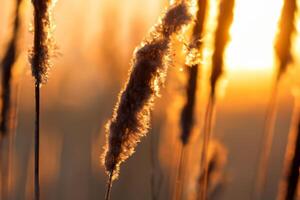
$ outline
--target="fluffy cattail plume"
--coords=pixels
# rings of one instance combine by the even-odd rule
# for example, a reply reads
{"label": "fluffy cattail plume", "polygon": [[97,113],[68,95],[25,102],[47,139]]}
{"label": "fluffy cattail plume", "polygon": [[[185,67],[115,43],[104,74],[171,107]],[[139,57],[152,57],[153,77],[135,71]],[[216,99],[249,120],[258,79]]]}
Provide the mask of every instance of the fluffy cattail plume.
{"label": "fluffy cattail plume", "polygon": [[[213,141],[209,144],[208,151],[208,196],[210,197],[214,195],[218,190],[219,186],[220,188],[224,182],[225,178],[224,174],[224,169],[227,162],[227,151],[225,147],[220,143],[217,141]],[[203,171],[200,171],[200,174],[198,180],[197,195],[196,199],[201,199],[200,192],[201,183],[205,177]]]}
{"label": "fluffy cattail plume", "polygon": [[2,61],[1,66],[2,64],[2,98],[1,119],[0,124],[1,138],[5,137],[7,135],[10,111],[11,89],[11,82],[13,67],[18,55],[17,50],[17,46],[18,36],[20,25],[20,17],[19,13],[21,2],[23,0],[16,0],[15,6],[15,18],[14,20],[12,36],[10,40]]}
{"label": "fluffy cattail plume", "polygon": [[214,46],[214,51],[212,59],[212,71],[210,79],[210,91],[208,103],[206,113],[204,125],[203,138],[203,142],[201,154],[201,163],[200,170],[203,170],[204,176],[200,189],[201,199],[204,200],[208,197],[206,197],[207,191],[208,171],[207,150],[211,133],[211,126],[213,118],[214,109],[215,103],[215,99],[217,83],[224,71],[223,66],[223,58],[226,47],[229,41],[229,36],[230,38],[229,31],[230,27],[233,21],[233,12],[234,8],[235,0],[221,0],[219,8],[219,12],[217,28],[216,27]]}
{"label": "fluffy cattail plume", "polygon": [[121,93],[112,118],[107,125],[108,148],[105,157],[105,167],[108,172],[113,172],[117,175],[119,168],[119,164],[129,157],[133,152],[135,147],[139,141],[140,137],[144,136],[148,129],[149,125],[149,116],[155,94],[158,92],[158,82],[163,80],[166,69],[163,63],[163,54],[168,50],[168,40],[157,40],[146,44],[136,52],[133,62],[133,66],[130,72],[130,77],[124,89]]}
{"label": "fluffy cattail plume", "polygon": [[[155,96],[158,95],[160,86],[164,81],[167,68],[166,61],[169,51],[171,36],[179,32],[183,25],[187,24],[191,19],[186,2],[184,1],[170,7],[164,16],[154,28],[146,39],[142,43],[140,47],[135,50],[132,62],[132,67],[130,71],[129,78],[124,88],[121,92],[111,120],[106,124],[107,142],[104,154],[104,164],[107,172],[110,176],[110,182],[118,176],[120,164],[126,160],[129,156],[133,154],[135,148],[141,137],[145,135],[149,128],[150,114]],[[109,197],[109,190],[107,193],[107,200]]]}
{"label": "fluffy cattail plume", "polygon": [[271,150],[273,141],[277,107],[278,92],[280,81],[283,75],[286,70],[288,65],[292,60],[292,54],[291,50],[292,42],[292,36],[296,29],[295,25],[295,21],[297,9],[297,0],[285,0],[284,3],[279,24],[279,31],[275,43],[275,51],[278,58],[279,70],[277,74],[276,81],[273,86],[266,117],[265,122],[265,126],[264,131],[262,148],[258,170],[257,175],[257,179],[254,194],[258,199],[261,198],[262,192],[265,186],[267,170],[268,168],[269,157]]}
{"label": "fluffy cattail plume", "polygon": [[289,135],[284,164],[284,171],[282,180],[280,184],[279,189],[278,200],[290,200],[297,199],[297,190],[299,186],[299,182],[300,178],[299,174],[300,160],[300,112],[299,106],[296,106],[295,109],[291,126],[291,130]]}
{"label": "fluffy cattail plume", "polygon": [[279,30],[276,38],[275,45],[275,51],[278,58],[279,64],[279,69],[277,77],[278,80],[286,70],[288,65],[292,60],[291,49],[292,41],[292,37],[296,30],[295,21],[296,17],[297,5],[297,1],[295,0],[285,0],[283,6],[279,24]]}
{"label": "fluffy cattail plume", "polygon": [[52,36],[52,33],[54,29],[54,26],[52,22],[52,18],[51,13],[52,13],[52,9],[55,3],[55,0],[31,0],[34,8],[34,45],[30,53],[30,61],[32,68],[32,74],[34,77],[37,85],[39,85],[46,82],[51,65],[50,58],[53,54],[54,44]]}
{"label": "fluffy cattail plume", "polygon": [[215,96],[216,86],[217,82],[222,74],[224,70],[223,67],[223,57],[225,50],[230,38],[229,31],[231,25],[233,21],[233,12],[235,0],[222,0],[220,4],[220,7],[218,19],[218,23],[217,28],[215,33],[214,50],[212,61],[212,72],[210,80],[211,94],[209,94],[213,97]]}

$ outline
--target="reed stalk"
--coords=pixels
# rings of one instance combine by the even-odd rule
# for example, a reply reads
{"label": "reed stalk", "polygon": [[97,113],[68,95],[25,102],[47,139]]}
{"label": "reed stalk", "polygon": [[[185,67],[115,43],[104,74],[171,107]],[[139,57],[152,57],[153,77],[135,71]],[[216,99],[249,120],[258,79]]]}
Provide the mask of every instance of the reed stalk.
{"label": "reed stalk", "polygon": [[262,147],[256,181],[255,185],[254,198],[257,199],[261,199],[265,186],[270,154],[271,152],[274,134],[274,129],[276,122],[277,101],[278,97],[278,93],[281,80],[287,69],[289,64],[293,61],[291,49],[292,43],[292,37],[295,31],[295,21],[297,9],[297,0],[285,0],[283,6],[279,23],[279,31],[276,38],[275,43],[275,52],[278,59],[278,70],[269,103],[265,123]]}
{"label": "reed stalk", "polygon": [[262,197],[263,188],[265,187],[266,181],[266,175],[268,164],[269,158],[271,151],[274,135],[274,130],[276,122],[277,107],[278,101],[278,96],[279,82],[276,82],[272,91],[270,99],[268,103],[267,113],[265,121],[264,131],[263,148],[260,157],[259,166],[257,174],[256,186],[254,195],[254,199],[261,199]]}
{"label": "reed stalk", "polygon": [[153,107],[155,97],[159,94],[159,90],[165,79],[167,68],[166,60],[169,54],[172,36],[180,31],[183,25],[185,25],[189,22],[191,17],[189,13],[186,1],[182,1],[171,6],[156,26],[150,31],[149,35],[135,51],[128,80],[123,90],[120,92],[119,99],[115,107],[113,115],[106,126],[107,139],[105,151],[103,155],[103,159],[106,171],[109,175],[107,193],[104,199],[108,200],[110,197],[112,181],[116,179],[119,173],[120,164],[133,154],[135,148],[142,137],[145,136],[149,128],[150,118],[150,112]]}
{"label": "reed stalk", "polygon": [[206,11],[208,7],[208,3],[207,0],[198,0],[197,3],[198,8],[192,34],[191,42],[189,46],[190,51],[189,53],[194,55],[190,55],[194,60],[192,61],[187,58],[187,65],[186,67],[188,71],[187,75],[188,77],[188,82],[186,88],[186,100],[185,104],[182,109],[181,114],[181,141],[184,146],[187,144],[191,134],[194,123],[194,116],[196,97],[199,67],[200,57],[203,38],[204,33],[205,21]]}
{"label": "reed stalk", "polygon": [[181,133],[180,137],[181,141],[180,152],[180,157],[179,164],[177,172],[175,188],[174,192],[175,200],[181,199],[182,188],[184,180],[184,174],[183,170],[184,166],[184,155],[188,153],[185,149],[188,142],[190,138],[194,124],[194,117],[196,97],[198,80],[198,75],[200,64],[200,57],[204,32],[206,11],[208,6],[207,0],[198,0],[197,3],[198,10],[197,11],[192,34],[191,41],[189,46],[190,52],[187,52],[192,55],[187,55],[186,64],[188,80],[186,88],[186,101],[182,109],[181,114],[180,122],[181,128]]}
{"label": "reed stalk", "polygon": [[205,118],[203,133],[203,142],[201,154],[201,158],[200,171],[203,171],[204,177],[200,184],[200,192],[201,200],[206,200],[207,198],[208,169],[207,152],[208,147],[211,134],[213,116],[216,99],[216,89],[217,83],[224,71],[223,66],[223,57],[227,44],[229,41],[229,30],[233,20],[233,12],[235,0],[221,0],[219,8],[219,12],[217,28],[216,27],[214,46],[214,51],[212,59],[212,71],[210,79],[210,87],[208,103]]}
{"label": "reed stalk", "polygon": [[[157,137],[156,139],[154,134],[151,134],[150,137],[150,154],[151,172],[150,184],[151,188],[151,199],[154,200],[158,200],[160,195],[162,183],[163,181],[163,175],[158,161],[156,149],[158,141],[158,139]],[[158,171],[158,180],[156,180],[156,171]],[[159,184],[156,184],[157,183]]]}
{"label": "reed stalk", "polygon": [[177,200],[181,199],[182,194],[182,183],[184,179],[183,180],[184,174],[184,167],[185,159],[184,153],[185,155],[185,150],[184,146],[181,146],[179,156],[179,161],[177,165],[178,166],[177,169],[176,177],[175,182],[176,180],[175,184],[174,197],[173,199]]}
{"label": "reed stalk", "polygon": [[21,2],[21,0],[16,0],[15,4],[15,15],[13,29],[12,36],[5,53],[1,65],[2,63],[2,98],[1,119],[0,125],[1,135],[2,140],[8,133],[8,127],[11,103],[11,83],[13,67],[16,61],[18,55],[17,50],[18,35],[20,26],[20,17],[19,13]]}
{"label": "reed stalk", "polygon": [[53,51],[54,45],[52,35],[53,27],[51,13],[52,9],[54,5],[54,1],[50,0],[32,0],[34,11],[34,44],[30,54],[30,60],[32,68],[32,74],[35,79],[35,122],[34,145],[34,200],[39,200],[40,199],[39,166],[39,159],[40,155],[39,151],[40,145],[40,89],[41,85],[46,83],[48,75],[51,65],[50,58],[53,54],[52,49]]}
{"label": "reed stalk", "polygon": [[40,142],[39,144],[40,138],[40,88],[39,84],[35,84],[35,129],[34,142],[35,140],[34,147],[35,152],[34,161],[34,185],[35,191],[34,196],[35,200],[39,200],[40,198],[40,193],[39,170],[40,172],[39,168]]}
{"label": "reed stalk", "polygon": [[300,156],[300,108],[298,104],[295,105],[292,117],[291,129],[289,134],[288,139],[284,161],[284,166],[283,171],[282,178],[279,185],[279,192],[277,198],[279,200],[291,200],[296,199],[297,195],[297,190],[299,183],[299,178]]}
{"label": "reed stalk", "polygon": [[14,110],[17,110],[11,108],[12,90],[12,74],[14,66],[18,56],[17,45],[18,47],[18,37],[20,26],[20,16],[19,11],[20,13],[21,0],[16,0],[15,3],[14,21],[13,26],[12,35],[7,48],[4,54],[4,56],[1,62],[1,67],[2,72],[1,74],[2,78],[2,82],[1,86],[2,90],[2,103],[0,125],[0,135],[1,133],[0,142],[0,151],[1,157],[0,155],[1,175],[1,199],[7,199],[8,192],[9,176],[10,165],[11,147],[11,141],[9,141],[7,152],[7,156],[1,156],[5,153],[4,148],[4,139],[12,140],[13,137],[7,137],[14,126],[13,124],[16,123],[14,118]]}
{"label": "reed stalk", "polygon": [[201,156],[200,169],[200,173],[203,173],[203,177],[204,178],[199,181],[199,194],[200,200],[206,200],[207,198],[208,177],[208,170],[209,166],[207,156],[208,152],[208,148],[211,132],[213,118],[214,108],[215,99],[211,96],[208,102],[207,108],[205,116],[205,119],[203,131],[203,138]]}

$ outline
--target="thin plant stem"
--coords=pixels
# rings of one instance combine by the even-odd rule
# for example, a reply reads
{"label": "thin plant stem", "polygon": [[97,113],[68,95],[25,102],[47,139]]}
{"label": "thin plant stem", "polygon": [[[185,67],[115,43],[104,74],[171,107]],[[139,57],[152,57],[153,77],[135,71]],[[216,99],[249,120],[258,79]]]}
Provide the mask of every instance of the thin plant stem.
{"label": "thin plant stem", "polygon": [[297,195],[297,190],[299,182],[299,178],[300,156],[300,115],[299,104],[300,103],[296,102],[292,116],[292,118],[288,139],[285,155],[284,162],[284,166],[282,176],[282,178],[279,185],[279,191],[277,199],[280,200],[287,200],[296,199]]}
{"label": "thin plant stem", "polygon": [[[197,95],[198,74],[200,66],[200,63],[189,63],[187,67],[188,71],[187,76],[188,76],[188,80],[186,88],[186,102],[182,110],[181,115],[181,140],[182,144],[181,151],[181,155],[183,155],[187,144],[191,136],[194,125],[194,120],[195,106]],[[196,50],[200,55],[203,45],[202,38],[204,34],[205,22],[206,11],[208,7],[207,5],[208,1],[206,0],[198,0],[197,3],[198,10],[197,10],[195,23],[192,32],[192,36],[190,46],[191,50]],[[184,185],[185,178],[185,174],[181,175],[182,172],[185,172],[185,169],[182,169],[183,163],[184,158],[182,158],[180,162],[177,174],[181,174],[180,180],[181,178],[179,185],[180,187],[177,192],[180,194],[176,194],[177,199],[181,198]]]}
{"label": "thin plant stem", "polygon": [[[1,167],[0,171],[1,179],[1,184],[0,191],[1,199],[4,199],[5,197],[4,190],[5,190],[3,186],[4,184],[4,171],[3,167]],[[1,151],[0,154],[0,162],[1,166],[3,166],[3,159],[4,161],[3,155],[3,151]],[[1,140],[0,143],[0,149],[3,149],[3,140]]]}
{"label": "thin plant stem", "polygon": [[[7,175],[8,173],[8,178],[7,182],[8,186],[12,183],[12,179],[14,167],[14,163],[15,147],[14,149],[15,144],[16,134],[16,130],[18,122],[17,116],[18,114],[19,108],[18,106],[20,97],[19,86],[19,81],[17,81],[15,85],[14,93],[13,98],[12,107],[11,114],[12,112],[10,123],[10,131],[9,138],[10,136],[8,150],[8,168]],[[14,193],[9,193],[12,194]]]}
{"label": "thin plant stem", "polygon": [[1,60],[2,74],[1,73],[2,80],[1,85],[2,91],[2,95],[1,93],[2,100],[1,117],[0,124],[1,136],[2,138],[6,136],[8,134],[9,130],[9,121],[11,113],[10,111],[11,107],[11,103],[12,83],[11,85],[12,80],[12,76],[13,70],[16,60],[18,56],[18,48],[17,50],[18,37],[20,26],[20,15],[19,13],[22,1],[23,0],[16,0],[15,4],[15,15],[13,28],[12,37],[9,43],[5,53],[2,62]]}
{"label": "thin plant stem", "polygon": [[[20,28],[20,14],[19,14],[21,2],[23,0],[15,0],[15,13],[13,26],[12,35],[0,64],[2,68],[1,69],[1,85],[2,93],[1,95],[2,99],[2,103],[0,125],[0,137],[1,142],[0,149],[2,156],[0,157],[1,161],[0,165],[1,169],[1,199],[7,199],[8,191],[8,184],[9,170],[10,170],[9,166],[10,146],[10,141],[11,137],[9,136],[9,132],[12,131],[10,126],[12,122],[13,113],[11,104],[12,86],[12,74],[18,54],[18,49],[17,47],[19,30]],[[8,140],[6,145],[2,143],[6,142],[3,140]],[[7,146],[7,152],[5,147]]]}
{"label": "thin plant stem", "polygon": [[40,198],[39,166],[40,136],[40,86],[46,83],[51,65],[50,59],[54,54],[53,50],[54,50],[55,45],[54,41],[52,37],[52,32],[54,28],[52,17],[52,11],[55,1],[49,0],[32,0],[33,9],[34,25],[34,30],[33,47],[30,51],[29,58],[31,65],[32,70],[32,74],[35,79],[35,122],[34,145],[34,199],[39,200]]}
{"label": "thin plant stem", "polygon": [[156,194],[155,179],[155,170],[156,172],[155,163],[155,146],[156,142],[155,144],[154,134],[152,133],[150,136],[150,157],[151,171],[150,184],[151,194],[151,198],[152,200],[156,200],[157,198]]}
{"label": "thin plant stem", "polygon": [[157,198],[155,192],[155,162],[154,151],[154,147],[155,143],[154,142],[154,137],[153,139],[154,135],[152,134],[151,133],[150,140],[151,140],[150,143],[150,154],[151,170],[151,178],[150,182],[151,190],[151,198],[152,200],[156,200]]}
{"label": "thin plant stem", "polygon": [[[184,156],[187,146],[188,141],[191,135],[194,124],[194,117],[195,107],[196,97],[198,77],[199,66],[197,63],[196,65],[188,66],[188,82],[186,90],[187,100],[187,101],[182,110],[181,115],[181,127],[182,131],[181,136],[181,148],[180,146],[181,155]],[[184,158],[181,158],[179,164],[177,171],[177,174],[181,174],[178,181],[182,183],[179,183],[180,187],[178,191],[175,190],[176,200],[177,199],[181,198],[182,188],[183,190],[182,186],[184,186],[185,175],[181,175],[184,171],[183,166],[184,168],[183,160],[184,162]],[[177,191],[178,193],[177,195],[176,193]]]}
{"label": "thin plant stem", "polygon": [[208,103],[206,110],[204,126],[203,135],[203,142],[201,154],[200,173],[204,173],[203,174],[204,179],[199,182],[200,192],[200,200],[207,200],[208,176],[208,161],[207,157],[209,141],[211,136],[211,132],[215,103],[217,84],[223,74],[224,70],[223,63],[224,62],[223,58],[226,47],[230,37],[229,31],[233,20],[234,14],[233,9],[234,11],[235,0],[222,0],[220,2],[219,9],[218,24],[215,31],[214,52],[212,58],[212,69],[210,77],[210,87]]}
{"label": "thin plant stem", "polygon": [[109,174],[109,178],[107,183],[105,196],[105,200],[110,200],[111,192],[112,184],[113,172],[110,172]]}
{"label": "thin plant stem", "polygon": [[[158,163],[157,162],[157,156],[156,158],[157,153],[155,150],[157,146],[157,140],[159,139],[156,139],[154,134],[152,133],[150,137],[150,153],[151,171],[150,185],[151,189],[151,199],[154,200],[158,200],[160,194],[162,181],[163,179],[161,171]],[[158,179],[156,182],[156,171],[158,171]],[[158,183],[158,185],[155,184]]]}
{"label": "thin plant stem", "polygon": [[[14,168],[13,158],[14,154],[14,149],[15,135],[17,123],[18,104],[19,98],[19,85],[17,82],[15,85],[15,89],[12,90],[13,94],[11,100],[13,100],[11,104],[12,104],[10,110],[10,116],[8,121],[7,132],[8,135],[7,140],[1,140],[0,143],[1,143],[0,147],[2,149],[1,154],[4,157],[0,157],[1,161],[2,168],[1,171],[2,171],[1,178],[1,189],[2,187],[1,195],[1,199],[5,200],[10,198],[9,195],[11,194],[9,190],[9,186],[11,182],[12,171]],[[7,152],[2,150],[6,149],[1,147],[3,146],[7,146]]]}
{"label": "thin plant stem", "polygon": [[263,194],[262,194],[265,187],[266,181],[266,175],[267,175],[269,159],[272,147],[273,140],[274,136],[274,130],[276,121],[276,117],[278,93],[278,88],[280,83],[280,79],[278,79],[275,83],[274,87],[272,91],[268,105],[267,113],[265,121],[264,134],[262,142],[263,142],[262,147],[262,149],[260,157],[259,165],[257,173],[255,189],[254,194],[254,199],[261,199]]}
{"label": "thin plant stem", "polygon": [[181,144],[180,149],[179,162],[177,171],[176,176],[175,188],[174,193],[174,200],[179,200],[181,198],[182,186],[182,180],[183,176],[182,176],[184,169],[183,171],[184,167],[183,168],[184,164],[184,159],[185,147],[182,145]]}
{"label": "thin plant stem", "polygon": [[34,148],[35,155],[34,162],[34,192],[35,200],[39,200],[40,198],[40,192],[39,173],[39,151],[40,127],[40,87],[39,83],[36,83],[35,86],[35,123]]}
{"label": "thin plant stem", "polygon": [[297,135],[295,140],[294,155],[289,167],[289,173],[287,176],[287,189],[285,197],[285,200],[295,199],[295,198],[297,194],[297,190],[299,183],[299,178],[300,156],[300,121],[299,121],[297,126]]}
{"label": "thin plant stem", "polygon": [[209,142],[211,133],[211,129],[213,117],[214,103],[215,103],[214,98],[215,98],[214,95],[210,95],[210,97],[208,101],[207,110],[206,109],[204,128],[203,137],[203,141],[201,154],[200,173],[203,173],[204,178],[200,181],[199,180],[200,193],[199,198],[200,196],[200,200],[206,200],[207,196],[208,180],[208,162],[207,155]]}

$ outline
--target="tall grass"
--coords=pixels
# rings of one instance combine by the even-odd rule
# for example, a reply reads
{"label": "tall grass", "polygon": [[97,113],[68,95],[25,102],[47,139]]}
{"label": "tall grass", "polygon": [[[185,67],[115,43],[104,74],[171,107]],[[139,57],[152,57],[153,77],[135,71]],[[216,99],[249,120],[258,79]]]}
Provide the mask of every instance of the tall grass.
{"label": "tall grass", "polygon": [[38,200],[40,199],[39,166],[40,130],[40,88],[42,84],[46,83],[51,65],[50,60],[52,53],[54,43],[53,42],[52,35],[53,27],[51,13],[52,7],[54,4],[54,0],[32,0],[34,11],[34,44],[30,54],[30,60],[32,68],[32,74],[35,79],[35,127],[34,142],[35,140],[34,149],[35,154],[34,165],[34,189],[35,187],[34,196],[34,200]]}
{"label": "tall grass", "polygon": [[201,198],[199,199],[205,200],[207,197],[208,172],[207,151],[211,134],[211,129],[216,98],[216,93],[217,83],[224,71],[223,66],[223,58],[226,46],[229,40],[229,30],[233,20],[233,12],[235,0],[221,0],[219,10],[218,22],[215,34],[214,47],[214,51],[212,59],[212,70],[210,78],[210,87],[208,103],[206,110],[204,126],[203,135],[203,142],[201,154],[201,158],[200,171],[203,171],[204,177],[200,184],[201,188],[200,189],[200,194]]}
{"label": "tall grass", "polygon": [[279,23],[279,31],[276,38],[275,43],[275,52],[278,59],[278,70],[268,106],[268,108],[265,123],[262,148],[260,158],[259,167],[258,169],[254,195],[259,199],[262,198],[262,193],[264,189],[266,181],[266,177],[268,166],[269,159],[271,151],[273,141],[277,107],[278,96],[278,92],[281,80],[286,71],[288,66],[292,61],[292,54],[291,50],[292,42],[292,37],[296,29],[295,25],[295,21],[297,9],[297,0],[285,0],[283,6]]}
{"label": "tall grass", "polygon": [[135,148],[141,137],[145,136],[149,128],[150,112],[153,106],[154,98],[158,95],[161,84],[163,84],[168,66],[166,62],[169,52],[171,41],[171,36],[179,32],[183,26],[189,22],[191,17],[188,10],[187,3],[184,1],[171,6],[157,25],[154,26],[149,35],[135,51],[128,80],[124,88],[121,92],[112,117],[106,125],[107,138],[106,147],[103,157],[104,164],[109,177],[105,199],[109,199],[111,189],[112,181],[117,178],[120,168],[120,164],[133,154]]}
{"label": "tall grass", "polygon": [[299,108],[300,108],[298,104],[295,105],[291,126],[291,128],[288,139],[288,143],[286,149],[285,157],[284,162],[284,167],[283,176],[279,186],[279,191],[277,199],[280,200],[291,200],[296,199],[297,195],[297,189],[299,186],[299,178],[300,156],[300,112]]}
{"label": "tall grass", "polygon": [[[198,73],[200,65],[199,62],[199,56],[201,53],[202,44],[204,32],[206,11],[208,7],[208,3],[207,0],[198,0],[197,3],[198,11],[197,9],[196,17],[193,28],[191,40],[189,46],[190,54],[194,55],[187,55],[186,63],[188,81],[186,87],[186,101],[182,109],[181,114],[180,123],[181,129],[181,133],[180,137],[182,145],[180,150],[179,163],[176,181],[175,186],[175,192],[174,190],[175,199],[179,199],[181,196],[181,192],[183,184],[184,178],[183,170],[184,166],[185,156],[185,148],[190,138],[194,124],[194,117],[196,98],[198,80]],[[189,56],[190,56],[197,61],[190,61]]]}
{"label": "tall grass", "polygon": [[10,110],[11,104],[10,105],[11,95],[11,86],[12,72],[14,64],[16,61],[18,55],[17,48],[18,36],[20,25],[20,17],[19,13],[20,7],[22,0],[16,0],[14,21],[13,28],[12,36],[10,40],[2,61],[1,66],[2,64],[2,85],[1,83],[2,91],[2,100],[1,117],[0,126],[1,134],[1,138],[5,137],[8,133],[8,127]]}
{"label": "tall grass", "polygon": [[[159,137],[155,137],[155,134],[151,134],[150,137],[150,153],[151,171],[151,176],[150,180],[151,190],[151,199],[154,200],[158,200],[162,189],[161,189],[164,177],[159,164],[158,158],[156,157],[157,155],[156,148],[158,144]],[[158,178],[156,178],[156,177],[156,172],[157,170]]]}
{"label": "tall grass", "polygon": [[3,156],[3,154],[6,153],[4,147],[4,141],[8,136],[11,129],[10,124],[16,123],[13,118],[14,113],[13,113],[16,108],[12,109],[11,101],[12,97],[12,74],[14,66],[18,56],[18,38],[20,26],[20,8],[22,0],[16,0],[15,3],[14,21],[13,26],[12,35],[9,42],[1,62],[2,71],[1,76],[2,81],[1,85],[2,91],[2,100],[0,128],[0,132],[1,136],[0,140],[0,153],[2,156],[0,156],[1,174],[1,199],[7,199],[8,189],[9,168],[10,150],[11,150],[10,146],[11,142],[9,142],[9,146],[7,150],[7,157]]}
{"label": "tall grass", "polygon": [[[187,144],[190,138],[192,131],[194,123],[194,114],[196,98],[198,73],[200,65],[198,60],[194,63],[190,63],[187,61],[188,65],[186,67],[188,71],[188,82],[186,88],[186,100],[185,104],[182,109],[181,114],[181,141],[183,145]],[[194,24],[192,37],[191,42],[189,46],[190,52],[192,54],[196,54],[195,57],[199,57],[201,53],[202,42],[203,40],[204,30],[206,11],[208,7],[208,3],[207,0],[198,0],[197,2],[198,6],[198,10],[196,15],[196,19]]]}

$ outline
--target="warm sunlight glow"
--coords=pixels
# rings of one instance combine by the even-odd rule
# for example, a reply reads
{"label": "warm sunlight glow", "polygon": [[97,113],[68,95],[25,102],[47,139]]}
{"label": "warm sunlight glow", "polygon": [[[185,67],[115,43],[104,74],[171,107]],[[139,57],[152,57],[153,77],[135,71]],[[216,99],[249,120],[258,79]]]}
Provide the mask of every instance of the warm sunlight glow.
{"label": "warm sunlight glow", "polygon": [[277,29],[277,25],[282,5],[283,0],[236,0],[235,15],[233,24],[231,30],[231,41],[228,47],[226,57],[226,65],[228,71],[242,71],[249,70],[270,71],[273,67],[273,44]]}

